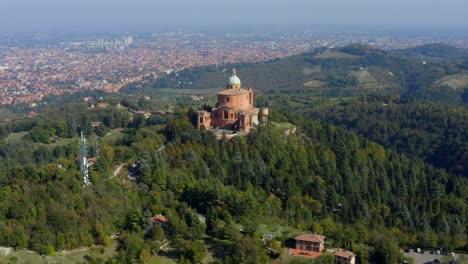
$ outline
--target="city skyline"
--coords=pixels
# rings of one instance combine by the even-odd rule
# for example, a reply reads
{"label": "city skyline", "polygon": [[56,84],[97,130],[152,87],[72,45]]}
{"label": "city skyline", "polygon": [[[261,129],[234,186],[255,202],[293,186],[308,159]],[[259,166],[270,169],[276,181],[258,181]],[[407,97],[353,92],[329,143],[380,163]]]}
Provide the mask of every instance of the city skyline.
{"label": "city skyline", "polygon": [[268,25],[286,26],[297,25],[331,25],[344,28],[370,27],[396,30],[401,29],[440,30],[450,29],[462,31],[464,27],[468,26],[468,17],[465,13],[468,8],[468,2],[460,0],[437,1],[433,0],[426,1],[420,0],[406,1],[336,0],[324,2],[314,2],[303,0],[284,1],[278,0],[263,0],[249,1],[245,0],[229,1],[204,0],[198,1],[181,0],[177,1],[156,1],[142,0],[138,1],[122,0],[101,0],[97,1],[85,0],[80,1],[74,0],[67,1],[49,0],[38,1],[28,0],[0,0],[0,30],[5,32],[78,29],[87,30],[99,28],[108,28],[129,30],[141,28],[165,28],[173,26],[212,27],[245,27],[251,25],[263,26]]}

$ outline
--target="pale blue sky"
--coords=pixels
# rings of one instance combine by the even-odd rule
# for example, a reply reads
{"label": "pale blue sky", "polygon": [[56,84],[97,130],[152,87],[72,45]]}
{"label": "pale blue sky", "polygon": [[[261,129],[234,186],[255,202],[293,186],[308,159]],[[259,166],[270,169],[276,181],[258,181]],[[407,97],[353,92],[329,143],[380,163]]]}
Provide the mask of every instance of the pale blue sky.
{"label": "pale blue sky", "polygon": [[0,0],[0,30],[14,30],[18,28],[29,29],[80,27],[91,28],[98,26],[108,27],[113,26],[131,27],[173,24],[182,25],[207,25],[211,24],[222,25],[229,25],[238,24],[242,25],[257,24],[261,25],[278,24],[282,25],[297,24],[370,25],[379,26],[420,27],[429,28],[433,26],[442,27],[455,26],[461,28],[468,27],[468,0],[360,0],[236,0],[173,0],[169,1],[155,0]]}

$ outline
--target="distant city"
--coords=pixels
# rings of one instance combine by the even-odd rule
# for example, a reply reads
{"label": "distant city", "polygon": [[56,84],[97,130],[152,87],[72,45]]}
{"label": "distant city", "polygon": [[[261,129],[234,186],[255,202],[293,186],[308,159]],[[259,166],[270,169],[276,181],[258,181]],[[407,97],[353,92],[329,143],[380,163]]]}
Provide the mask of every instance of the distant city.
{"label": "distant city", "polygon": [[[259,62],[288,56],[305,52],[320,47],[332,48],[353,43],[362,43],[384,50],[409,48],[425,44],[442,42],[462,48],[468,48],[468,39],[458,38],[439,38],[431,36],[402,36],[372,34],[364,32],[346,33],[286,32],[280,34],[254,33],[231,33],[212,35],[201,33],[175,31],[143,35],[139,34],[127,34],[112,38],[96,38],[77,41],[75,36],[72,40],[48,41],[47,36],[39,38],[29,36],[27,45],[22,39],[16,40],[10,36],[0,38],[0,104],[9,104],[28,103],[32,106],[48,95],[57,95],[84,90],[102,90],[110,92],[116,92],[128,83],[139,81],[150,82],[163,75],[202,65],[220,65],[247,62]],[[38,39],[37,44],[30,39]]]}

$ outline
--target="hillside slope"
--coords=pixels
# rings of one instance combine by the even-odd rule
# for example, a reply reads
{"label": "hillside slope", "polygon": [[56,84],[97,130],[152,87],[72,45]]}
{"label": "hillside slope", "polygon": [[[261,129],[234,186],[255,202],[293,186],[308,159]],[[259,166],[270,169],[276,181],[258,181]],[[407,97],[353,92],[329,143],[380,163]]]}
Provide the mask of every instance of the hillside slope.
{"label": "hillside slope", "polygon": [[[464,86],[457,90],[451,89],[442,82],[436,82],[450,75],[464,74],[468,68],[468,59],[462,56],[455,62],[451,60],[442,60],[423,61],[414,55],[418,49],[394,52],[390,53],[359,44],[355,44],[344,47],[331,49],[322,48],[306,53],[284,58],[258,63],[248,63],[232,65],[206,66],[189,69],[167,75],[162,77],[153,83],[146,85],[143,89],[139,89],[137,84],[131,84],[120,91],[127,93],[152,93],[155,88],[176,88],[191,89],[222,88],[229,76],[230,68],[236,68],[244,86],[251,86],[257,91],[313,90],[327,96],[347,96],[359,93],[372,93],[395,94],[429,100],[442,101],[455,104],[460,104]],[[457,49],[444,56],[450,58],[463,54],[464,50]],[[423,53],[433,56],[438,56],[437,51]],[[424,50],[429,47],[419,47]]]}

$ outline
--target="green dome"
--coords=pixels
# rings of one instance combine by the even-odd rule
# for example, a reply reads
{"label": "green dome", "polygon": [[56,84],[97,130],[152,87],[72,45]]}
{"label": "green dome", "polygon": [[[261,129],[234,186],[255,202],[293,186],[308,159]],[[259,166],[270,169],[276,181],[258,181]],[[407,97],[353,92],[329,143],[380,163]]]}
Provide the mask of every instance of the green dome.
{"label": "green dome", "polygon": [[241,84],[241,81],[240,80],[237,76],[233,75],[235,76],[231,76],[229,79],[228,84]]}

